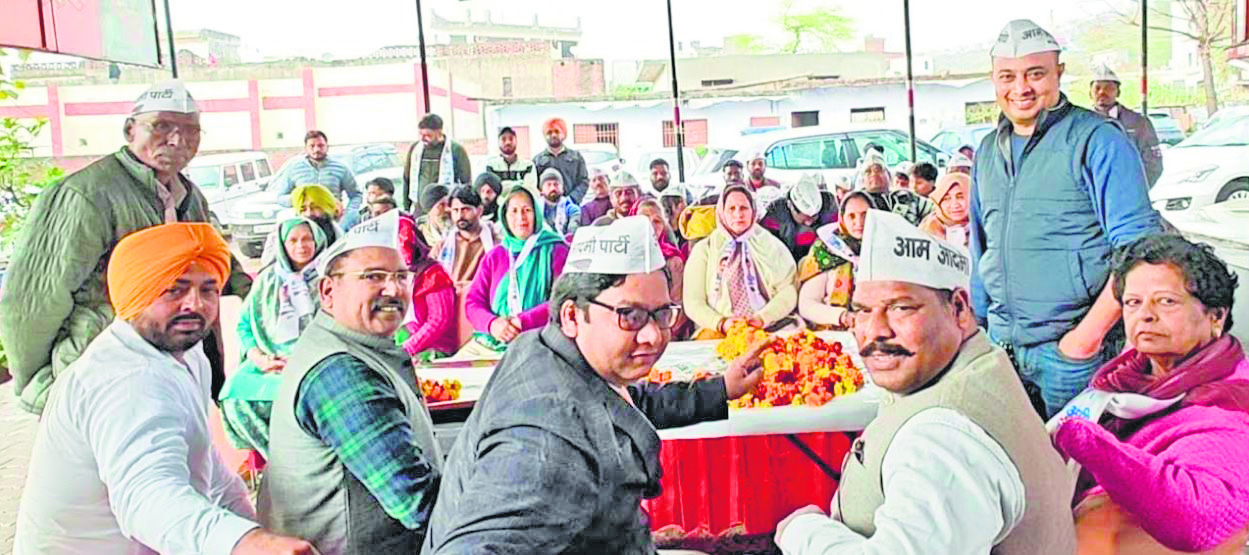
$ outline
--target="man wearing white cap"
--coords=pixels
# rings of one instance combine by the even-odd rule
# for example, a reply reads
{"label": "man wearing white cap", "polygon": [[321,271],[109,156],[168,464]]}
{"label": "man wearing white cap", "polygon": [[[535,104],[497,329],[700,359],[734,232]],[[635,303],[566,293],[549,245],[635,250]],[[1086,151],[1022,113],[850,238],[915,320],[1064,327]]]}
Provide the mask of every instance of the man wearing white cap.
{"label": "man wearing white cap", "polygon": [[690,383],[636,385],[664,353],[680,308],[669,299],[669,277],[651,224],[646,217],[626,217],[609,225],[578,229],[564,270],[552,289],[550,322],[542,330],[522,334],[508,349],[447,457],[443,482],[422,553],[575,553],[654,554],[651,532],[640,506],[641,499],[659,495],[659,438],[654,429],[728,417],[727,402],[753,388],[761,373],[753,371],[763,343],[730,364],[723,375]]}
{"label": "man wearing white cap", "polygon": [[318,259],[320,310],[289,355],[271,417],[270,459],[262,481],[258,503],[259,518],[269,529],[308,540],[323,554],[416,553],[421,543],[437,492],[442,458],[409,356],[392,339],[410,307],[413,276],[399,248],[415,240],[416,229],[413,221],[393,211],[355,226]]}
{"label": "man wearing white cap", "polygon": [[[100,159],[44,190],[25,219],[0,298],[0,339],[13,374],[22,409],[40,414],[53,381],[113,319],[114,313],[105,285],[106,258],[120,238],[139,230],[168,222],[210,222],[209,203],[196,186],[180,173],[197,153],[201,134],[199,110],[182,82],[170,81],[155,85],[138,97],[122,128],[127,144],[115,153]],[[205,352],[212,364],[214,397],[224,380],[219,324],[205,342]],[[231,274],[222,294],[245,296],[252,282],[236,260],[231,259]]]}
{"label": "man wearing white cap", "polygon": [[766,167],[766,159],[763,152],[757,152],[752,156],[747,165],[748,174],[746,182],[753,190],[758,191],[765,187],[781,187],[778,181],[765,177]]}
{"label": "man wearing white cap", "polygon": [[1163,162],[1157,134],[1149,118],[1129,109],[1118,102],[1122,82],[1108,66],[1102,65],[1096,68],[1090,84],[1090,93],[1095,111],[1117,121],[1122,125],[1136,146],[1141,158],[1150,187],[1154,185],[1163,170]]}
{"label": "man wearing white cap", "polygon": [[1070,506],[1073,480],[1051,443],[1004,351],[993,345],[975,321],[967,289],[972,265],[964,249],[921,232],[898,215],[874,210],[869,211],[851,305],[856,339],[873,381],[887,392],[876,417],[855,443],[844,461],[839,489],[831,504],[831,517],[813,505],[797,511],[778,524],[775,541],[786,555],[850,553],[911,554],[1074,554],[1075,536]]}
{"label": "man wearing white cap", "polygon": [[1140,156],[1118,123],[1071,104],[1059,88],[1064,67],[1059,60],[1060,46],[1049,33],[1028,20],[1015,20],[1004,28],[991,52],[997,102],[1003,113],[996,130],[987,135],[976,152],[969,232],[973,264],[972,297],[976,313],[992,339],[1011,353],[1025,382],[1032,387],[1039,410],[1052,415],[1085,388],[1093,371],[1118,351],[1117,341],[1106,338],[1119,321],[1120,310],[1108,284],[1112,251],[1140,237],[1161,231],[1160,218],[1150,204]]}
{"label": "man wearing white cap", "polygon": [[915,164],[908,161],[902,161],[895,166],[893,171],[894,177],[894,182],[893,187],[896,189],[910,189],[910,174]]}
{"label": "man wearing white cap", "polygon": [[800,260],[807,255],[812,245],[818,240],[815,229],[836,220],[837,206],[832,194],[822,190],[819,183],[823,178],[814,174],[806,174],[782,198],[769,204],[760,222],[761,226],[770,232],[784,243],[795,260]]}
{"label": "man wearing white cap", "polygon": [[973,167],[973,161],[961,153],[958,153],[951,157],[951,158],[947,165],[947,172],[954,173],[962,173],[967,175],[971,175]]}

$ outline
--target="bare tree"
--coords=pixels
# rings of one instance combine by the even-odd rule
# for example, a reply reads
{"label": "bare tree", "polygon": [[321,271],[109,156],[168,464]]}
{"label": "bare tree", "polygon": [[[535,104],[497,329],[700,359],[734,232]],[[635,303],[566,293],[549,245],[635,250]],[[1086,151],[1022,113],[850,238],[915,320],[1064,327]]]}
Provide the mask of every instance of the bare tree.
{"label": "bare tree", "polygon": [[[1203,82],[1208,113],[1213,114],[1218,108],[1218,101],[1214,78],[1214,69],[1213,58],[1216,50],[1220,50],[1230,45],[1232,38],[1231,27],[1234,20],[1234,0],[1170,0],[1169,4],[1179,6],[1181,14],[1177,14],[1172,10],[1165,11],[1146,3],[1147,8],[1151,13],[1161,17],[1163,21],[1172,21],[1170,26],[1147,25],[1148,29],[1173,33],[1190,39],[1196,42],[1202,68]],[[1117,9],[1113,10],[1126,22],[1139,27],[1141,23],[1140,2],[1145,0],[1136,0],[1136,10],[1131,13],[1125,13]]]}

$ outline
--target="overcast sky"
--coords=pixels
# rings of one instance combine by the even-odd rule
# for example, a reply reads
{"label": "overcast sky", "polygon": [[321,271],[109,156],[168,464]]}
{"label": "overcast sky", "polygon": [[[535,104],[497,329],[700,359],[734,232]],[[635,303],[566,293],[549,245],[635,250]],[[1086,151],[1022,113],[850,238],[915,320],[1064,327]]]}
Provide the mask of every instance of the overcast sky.
{"label": "overcast sky", "polygon": [[[332,54],[336,57],[351,57],[388,45],[416,43],[415,0],[357,0],[351,3],[323,0],[170,0],[175,30],[209,28],[241,36],[245,46],[265,56]],[[479,14],[491,10],[494,20],[530,21],[536,12],[544,23],[572,25],[580,15],[584,34],[577,53],[580,57],[618,59],[658,58],[667,56],[667,31],[664,0],[629,0],[620,2],[604,0],[424,0],[425,10],[453,16],[468,8]],[[1047,27],[1089,17],[1106,9],[1106,0],[963,0],[956,2],[912,1],[913,47],[916,52],[937,51],[985,45],[994,38],[1002,26],[1013,18],[1030,18]],[[722,36],[743,33],[761,34],[782,41],[774,22],[781,0],[672,0],[677,41],[719,45]],[[797,0],[799,7],[818,5],[837,7],[853,20],[857,38],[867,34],[885,37],[889,51],[903,50],[902,0],[865,1]]]}

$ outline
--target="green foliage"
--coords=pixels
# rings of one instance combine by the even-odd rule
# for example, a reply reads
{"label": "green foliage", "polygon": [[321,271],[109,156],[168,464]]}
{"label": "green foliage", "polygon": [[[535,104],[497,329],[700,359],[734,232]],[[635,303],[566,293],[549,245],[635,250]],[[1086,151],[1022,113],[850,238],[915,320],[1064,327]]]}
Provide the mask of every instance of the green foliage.
{"label": "green foliage", "polygon": [[836,42],[851,38],[853,29],[852,21],[849,17],[842,15],[836,8],[820,6],[806,11],[794,10],[794,0],[786,0],[781,3],[782,11],[777,21],[790,38],[782,48],[783,53],[793,54],[802,51],[805,43],[811,38],[818,42],[820,51],[826,52],[836,50]]}
{"label": "green foliage", "polygon": [[760,36],[752,34],[737,34],[724,37],[724,46],[727,54],[742,54],[755,55],[768,53],[774,49]]}

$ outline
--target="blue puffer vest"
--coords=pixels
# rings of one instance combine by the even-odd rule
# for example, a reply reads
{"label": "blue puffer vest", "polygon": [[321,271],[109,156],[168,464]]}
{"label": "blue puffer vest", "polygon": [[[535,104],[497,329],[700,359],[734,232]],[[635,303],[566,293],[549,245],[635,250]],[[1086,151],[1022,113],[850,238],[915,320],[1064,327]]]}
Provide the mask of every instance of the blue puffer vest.
{"label": "blue puffer vest", "polygon": [[1013,125],[1003,116],[996,131],[984,137],[975,161],[976,190],[984,236],[984,251],[978,261],[978,272],[990,302],[986,321],[993,339],[1023,347],[1057,340],[1085,315],[1109,278],[1112,246],[1096,215],[1084,171],[1089,139],[1098,126],[1117,124],[1089,110],[1073,106],[1063,96],[1057,108],[1044,112],[1024,151],[1018,168],[1012,168],[1011,138]]}

